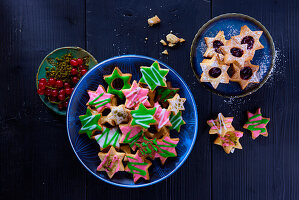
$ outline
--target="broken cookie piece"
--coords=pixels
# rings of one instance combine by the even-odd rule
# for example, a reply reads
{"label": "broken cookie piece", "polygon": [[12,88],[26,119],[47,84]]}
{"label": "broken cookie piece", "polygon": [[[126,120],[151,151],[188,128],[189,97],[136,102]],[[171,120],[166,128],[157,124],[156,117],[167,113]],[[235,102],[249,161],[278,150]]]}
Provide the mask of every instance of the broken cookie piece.
{"label": "broken cookie piece", "polygon": [[171,33],[169,33],[166,37],[167,41],[170,43],[175,44],[179,42],[180,42],[180,38],[179,38],[173,34]]}
{"label": "broken cookie piece", "polygon": [[167,46],[167,43],[162,39],[161,38],[160,42],[163,46]]}
{"label": "broken cookie piece", "polygon": [[161,22],[161,21],[157,15],[156,15],[153,17],[148,19],[148,22],[149,26],[152,26]]}
{"label": "broken cookie piece", "polygon": [[162,54],[167,55],[168,55],[168,51],[166,50],[165,49],[162,53]]}

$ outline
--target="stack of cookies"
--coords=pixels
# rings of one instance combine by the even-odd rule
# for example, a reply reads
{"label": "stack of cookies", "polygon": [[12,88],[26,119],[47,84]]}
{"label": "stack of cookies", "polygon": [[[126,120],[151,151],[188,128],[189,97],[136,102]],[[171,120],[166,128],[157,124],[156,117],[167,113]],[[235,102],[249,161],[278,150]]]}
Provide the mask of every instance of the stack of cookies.
{"label": "stack of cookies", "polygon": [[86,114],[79,116],[82,126],[79,132],[80,134],[85,133],[90,138],[96,141],[100,148],[99,157],[101,161],[100,165],[97,167],[97,171],[105,171],[111,179],[118,171],[124,171],[132,174],[135,182],[142,178],[149,181],[149,174],[148,169],[152,164],[150,160],[159,159],[163,165],[168,157],[177,157],[176,148],[179,138],[171,138],[170,130],[180,132],[180,127],[185,124],[182,115],[185,99],[178,94],[179,88],[173,88],[170,82],[165,81],[169,69],[161,69],[158,62],[154,62],[150,67],[141,66],[140,69],[142,76],[138,83],[135,79],[131,84],[132,74],[126,73],[122,73],[119,68],[115,67],[111,75],[104,75],[104,79],[108,86],[106,91],[102,85],[99,85],[96,91],[87,91],[90,98],[86,105],[87,109]]}
{"label": "stack of cookies", "polygon": [[259,39],[264,31],[252,31],[245,25],[241,28],[240,35],[234,36],[229,40],[225,40],[225,36],[223,31],[219,31],[215,37],[205,37],[205,41],[207,46],[207,50],[204,54],[205,59],[200,64],[202,71],[200,82],[210,82],[212,86],[216,89],[220,83],[229,83],[229,81],[238,82],[243,90],[246,88],[249,83],[258,83],[259,81],[256,74],[260,66],[251,64],[251,61],[253,58],[256,50],[263,49],[263,45],[260,43]]}

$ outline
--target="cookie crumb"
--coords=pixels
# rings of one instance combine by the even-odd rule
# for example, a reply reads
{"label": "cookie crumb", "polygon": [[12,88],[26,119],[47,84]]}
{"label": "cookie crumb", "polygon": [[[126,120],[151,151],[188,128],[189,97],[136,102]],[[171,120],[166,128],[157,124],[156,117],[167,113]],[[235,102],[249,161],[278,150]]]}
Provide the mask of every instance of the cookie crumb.
{"label": "cookie crumb", "polygon": [[146,40],[148,40],[147,36],[145,39]]}
{"label": "cookie crumb", "polygon": [[162,39],[161,38],[160,42],[163,46],[167,46],[167,43]]}
{"label": "cookie crumb", "polygon": [[180,40],[178,37],[171,33],[169,33],[166,37],[166,38],[169,43],[175,44],[181,41]]}
{"label": "cookie crumb", "polygon": [[185,39],[184,38],[180,38],[179,42],[181,43],[185,42]]}
{"label": "cookie crumb", "polygon": [[168,55],[168,51],[166,50],[165,49],[162,53],[162,54],[167,55]]}
{"label": "cookie crumb", "polygon": [[173,47],[177,44],[173,43],[169,43],[168,45],[169,47]]}
{"label": "cookie crumb", "polygon": [[161,22],[161,21],[157,15],[156,15],[153,17],[148,19],[148,22],[149,26],[152,26]]}

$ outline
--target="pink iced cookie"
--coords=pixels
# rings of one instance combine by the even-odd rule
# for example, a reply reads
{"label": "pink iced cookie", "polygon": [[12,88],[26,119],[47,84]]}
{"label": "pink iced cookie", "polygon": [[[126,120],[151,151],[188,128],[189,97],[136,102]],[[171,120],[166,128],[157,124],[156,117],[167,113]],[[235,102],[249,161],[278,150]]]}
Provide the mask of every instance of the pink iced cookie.
{"label": "pink iced cookie", "polygon": [[158,125],[157,124],[157,128],[159,131],[162,127],[167,126],[172,126],[172,124],[171,124],[169,119],[171,112],[166,109],[162,108],[160,104],[157,101],[154,105],[155,108],[156,106],[156,111],[154,115],[155,119],[156,118]]}
{"label": "pink iced cookie", "polygon": [[136,149],[136,143],[142,141],[141,139],[142,139],[143,132],[141,128],[142,127],[137,126],[121,125],[119,127],[122,133],[123,133],[121,139],[120,138],[120,143],[129,144],[129,145],[132,149],[134,152]]}
{"label": "pink iced cookie", "polygon": [[144,88],[139,87],[136,81],[134,80],[130,89],[126,89],[122,90],[122,91],[126,98],[126,100],[125,104],[126,108],[134,108],[134,109],[141,103],[145,104],[144,105],[144,106],[149,107],[151,106],[148,100],[148,94],[149,90]]}
{"label": "pink iced cookie", "polygon": [[87,105],[91,106],[95,106],[95,107],[99,113],[100,112],[105,108],[110,108],[111,104],[111,102],[113,95],[106,93],[105,90],[102,85],[99,85],[96,91],[88,91],[89,96],[90,98],[87,104]]}
{"label": "pink iced cookie", "polygon": [[222,136],[224,136],[226,132],[235,130],[233,126],[232,127],[233,117],[224,117],[222,113],[219,113],[216,119],[214,120],[212,119],[207,121],[207,124],[211,127],[209,131],[209,134],[218,134]]}
{"label": "pink iced cookie", "polygon": [[268,132],[267,131],[266,126],[270,120],[270,118],[263,118],[261,112],[261,108],[257,108],[259,109],[254,114],[249,112],[249,111],[247,112],[248,116],[248,120],[243,127],[244,128],[250,130],[252,133],[252,139],[254,139],[258,137],[259,135],[268,136]]}
{"label": "pink iced cookie", "polygon": [[176,157],[177,155],[177,154],[175,149],[179,141],[179,138],[170,138],[169,136],[165,136],[161,139],[157,140],[157,147],[159,147],[159,151],[156,154],[156,158],[158,158],[160,159],[163,166],[167,158],[172,157]]}

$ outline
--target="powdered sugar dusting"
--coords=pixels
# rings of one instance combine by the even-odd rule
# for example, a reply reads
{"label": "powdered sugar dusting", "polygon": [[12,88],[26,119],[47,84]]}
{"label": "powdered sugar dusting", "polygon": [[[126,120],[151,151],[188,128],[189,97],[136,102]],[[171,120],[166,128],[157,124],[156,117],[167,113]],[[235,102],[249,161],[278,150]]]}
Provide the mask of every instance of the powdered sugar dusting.
{"label": "powdered sugar dusting", "polygon": [[226,32],[224,32],[224,33],[226,37],[227,40],[228,38],[228,40],[233,36],[235,36],[239,34],[240,30],[238,29],[233,25],[230,25],[226,28],[230,31]]}

